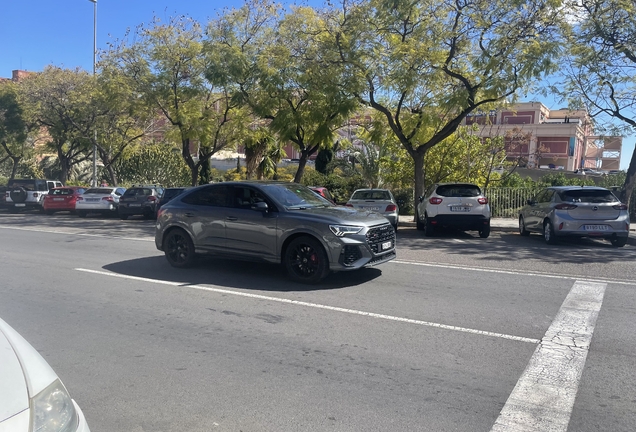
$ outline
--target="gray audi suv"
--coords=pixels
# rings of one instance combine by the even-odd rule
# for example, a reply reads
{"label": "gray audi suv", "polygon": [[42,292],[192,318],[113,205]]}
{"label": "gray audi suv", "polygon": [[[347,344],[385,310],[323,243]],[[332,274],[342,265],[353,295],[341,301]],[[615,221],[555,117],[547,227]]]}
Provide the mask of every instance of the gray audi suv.
{"label": "gray audi suv", "polygon": [[282,263],[293,280],[304,283],[318,283],[331,271],[347,271],[383,263],[395,258],[395,230],[381,214],[334,205],[305,186],[296,183],[247,181],[211,184],[189,189],[162,207],[158,213],[155,238],[156,247],[164,253],[169,263],[175,267],[188,267],[194,265],[197,254],[209,254],[232,258]]}

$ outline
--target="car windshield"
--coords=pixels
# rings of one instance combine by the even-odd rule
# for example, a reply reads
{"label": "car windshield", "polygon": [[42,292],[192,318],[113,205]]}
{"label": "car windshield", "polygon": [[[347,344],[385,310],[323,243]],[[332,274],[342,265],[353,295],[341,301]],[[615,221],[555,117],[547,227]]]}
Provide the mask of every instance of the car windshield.
{"label": "car windshield", "polygon": [[51,189],[48,194],[51,195],[73,195],[73,189]]}
{"label": "car windshield", "polygon": [[100,188],[94,188],[86,190],[85,194],[99,194],[108,195],[112,193],[113,191],[113,189],[109,188],[108,189]]}
{"label": "car windshield", "polygon": [[32,191],[36,190],[35,187],[35,181],[33,180],[26,180],[14,179],[9,182],[11,188],[16,188],[21,187],[28,191]]}
{"label": "car windshield", "polygon": [[152,195],[152,190],[147,188],[130,188],[132,189],[127,189],[123,195],[123,196],[127,197],[140,196],[147,196]]}
{"label": "car windshield", "polygon": [[287,184],[271,184],[262,186],[266,193],[287,209],[289,210],[311,208],[333,206],[330,202],[315,193],[305,186],[293,183]]}
{"label": "car windshield", "polygon": [[352,196],[351,200],[391,200],[391,197],[388,191],[384,190],[357,190]]}
{"label": "car windshield", "polygon": [[564,191],[559,194],[562,201],[567,202],[590,203],[594,203],[615,202],[619,200],[608,190],[592,190],[578,189],[576,190],[572,190]]}
{"label": "car windshield", "polygon": [[458,185],[442,185],[437,187],[436,193],[441,196],[448,197],[476,197],[482,194],[478,186],[472,185],[464,185],[460,184]]}

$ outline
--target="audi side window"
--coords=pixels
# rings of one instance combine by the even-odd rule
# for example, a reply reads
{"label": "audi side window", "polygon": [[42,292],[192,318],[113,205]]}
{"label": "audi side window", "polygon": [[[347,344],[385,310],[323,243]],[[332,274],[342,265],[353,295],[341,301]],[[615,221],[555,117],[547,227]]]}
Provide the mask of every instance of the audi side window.
{"label": "audi side window", "polygon": [[181,201],[192,205],[224,207],[228,207],[227,196],[229,191],[227,186],[216,186],[214,187],[206,187],[198,190],[184,197]]}

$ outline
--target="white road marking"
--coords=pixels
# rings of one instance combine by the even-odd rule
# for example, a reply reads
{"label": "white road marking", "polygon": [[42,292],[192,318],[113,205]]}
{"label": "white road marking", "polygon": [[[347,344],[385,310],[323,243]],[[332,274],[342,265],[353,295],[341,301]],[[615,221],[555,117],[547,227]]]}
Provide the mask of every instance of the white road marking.
{"label": "white road marking", "polygon": [[459,243],[465,243],[465,241],[460,239],[453,239],[454,242]]}
{"label": "white road marking", "polygon": [[480,268],[458,265],[439,263],[429,263],[398,260],[393,260],[388,263],[440,268],[449,269],[457,269],[480,272],[489,273],[506,274],[518,276],[543,277],[547,278],[568,280],[575,280],[593,283],[607,283],[627,285],[636,285],[636,280],[612,279],[601,279],[583,278],[579,275],[557,274],[534,272],[529,272],[501,269],[484,267]]}
{"label": "white road marking", "polygon": [[[48,229],[15,227],[11,226],[6,226],[0,225],[0,229],[7,229],[25,231],[39,232],[43,232],[55,234],[76,235],[76,236],[93,237],[112,239],[125,240],[139,241],[150,242],[154,242],[154,238],[129,237],[119,236],[112,234],[97,234],[81,233],[69,231],[54,230]],[[113,227],[113,231],[117,229],[116,227]]]}
{"label": "white road marking", "polygon": [[577,281],[564,301],[557,315],[533,355],[524,372],[510,395],[498,418],[490,432],[563,432],[567,430],[590,344],[595,324],[603,301],[606,285],[602,284]]}
{"label": "white road marking", "polygon": [[249,298],[270,301],[345,313],[379,319],[394,321],[461,332],[510,340],[522,342],[538,344],[540,341],[536,339],[466,328],[443,324],[412,319],[350,309],[300,301],[282,298],[261,295],[230,290],[213,286],[207,286],[178,282],[174,282],[120,274],[109,272],[78,268],[74,269],[78,271],[107,276],[152,283],[200,290]]}

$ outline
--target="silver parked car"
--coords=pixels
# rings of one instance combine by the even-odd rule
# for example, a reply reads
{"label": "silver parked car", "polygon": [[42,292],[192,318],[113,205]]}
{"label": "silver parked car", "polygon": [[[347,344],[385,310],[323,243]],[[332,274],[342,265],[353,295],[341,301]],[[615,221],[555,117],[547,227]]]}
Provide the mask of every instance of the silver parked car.
{"label": "silver parked car", "polygon": [[347,206],[366,211],[376,212],[383,215],[391,224],[396,232],[398,228],[398,204],[390,191],[386,189],[357,189],[352,195],[346,204]]}
{"label": "silver parked car", "polygon": [[125,193],[126,189],[121,187],[100,187],[96,188],[87,189],[81,197],[78,197],[75,206],[76,213],[80,217],[85,217],[90,213],[99,213],[105,216],[110,216],[117,215],[117,213],[120,197]]}
{"label": "silver parked car", "polygon": [[358,211],[347,207],[334,205],[305,186],[294,183],[274,182],[224,182],[189,189],[165,204],[158,212],[155,239],[156,247],[164,252],[169,263],[175,267],[188,267],[194,264],[197,253],[214,254],[229,258],[256,260],[284,264],[290,277],[297,282],[317,283],[331,271],[353,270],[386,262],[395,258],[395,233],[388,221],[379,214]]}
{"label": "silver parked car", "polygon": [[629,236],[630,223],[628,209],[626,205],[620,202],[610,190],[601,187],[577,186],[556,186],[543,189],[521,209],[519,217],[519,234],[526,236],[533,232],[538,232],[543,234],[546,243],[551,244],[556,243],[559,237],[570,236],[604,238],[610,240],[614,246],[621,247],[625,245]]}

